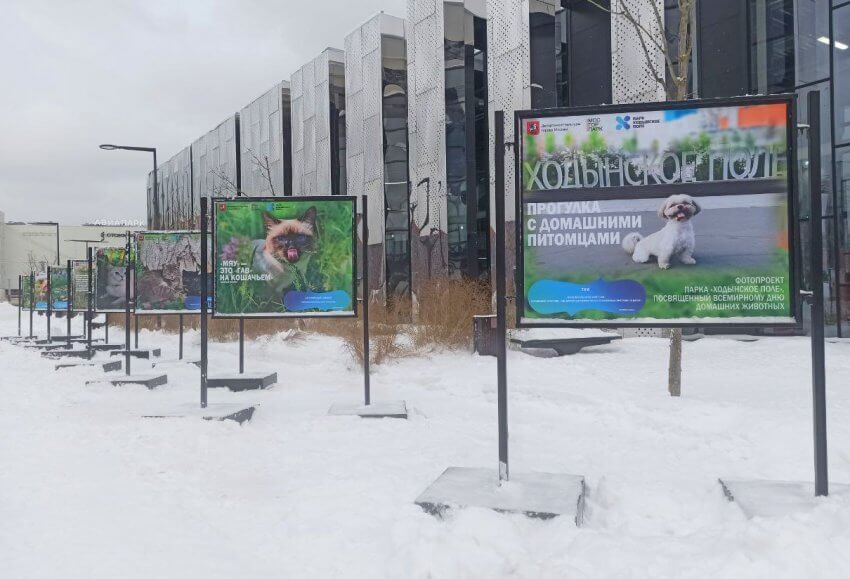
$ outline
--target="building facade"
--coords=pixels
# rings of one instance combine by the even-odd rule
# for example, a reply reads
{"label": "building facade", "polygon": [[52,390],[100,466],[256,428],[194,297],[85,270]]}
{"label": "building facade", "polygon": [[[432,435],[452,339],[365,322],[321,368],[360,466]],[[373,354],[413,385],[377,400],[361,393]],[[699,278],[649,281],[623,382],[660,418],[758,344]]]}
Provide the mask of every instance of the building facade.
{"label": "building facade", "polygon": [[[521,109],[658,101],[668,98],[706,98],[758,94],[797,93],[799,123],[809,122],[805,96],[813,90],[821,91],[823,215],[808,216],[808,153],[804,137],[800,139],[798,216],[803,258],[808,252],[807,235],[815,218],[825,233],[827,320],[832,334],[850,334],[850,229],[847,218],[850,183],[850,0],[699,0],[690,19],[687,39],[678,38],[682,22],[677,0],[408,0],[406,22],[383,16],[373,18],[345,39],[346,54],[330,48],[292,75],[292,193],[296,195],[368,194],[371,202],[370,269],[377,288],[391,295],[399,288],[415,288],[438,275],[488,279],[492,260],[494,185],[493,117],[496,110],[506,111],[506,139],[513,140],[513,111]],[[193,209],[201,194],[226,193],[212,175],[226,175],[238,188],[246,173],[238,142],[229,144],[229,134],[239,138],[239,114],[217,129],[215,138],[191,146]],[[505,167],[508,257],[514,259],[514,165],[509,150]],[[174,194],[169,184],[158,199],[149,199],[149,212],[158,213],[183,199],[178,180]],[[678,55],[683,42],[691,45],[689,61],[679,68]],[[678,87],[668,69],[668,61],[688,78]],[[172,168],[162,178],[172,180]]]}
{"label": "building facade", "polygon": [[347,187],[350,193],[367,195],[369,212],[369,250],[370,286],[388,296],[403,296],[410,292],[410,266],[408,144],[408,96],[405,20],[380,13],[346,37],[345,46]]}
{"label": "building facade", "polygon": [[292,118],[292,190],[294,195],[346,195],[346,182],[345,88],[344,51],[328,48],[317,57],[293,73],[291,80]]}
{"label": "building facade", "polygon": [[488,61],[487,6],[484,0],[445,1],[441,0],[412,0],[408,2],[409,156],[411,199],[411,263],[413,286],[437,275],[487,278],[490,270],[490,169],[488,111]]}
{"label": "building facade", "polygon": [[290,85],[286,80],[275,86],[239,111],[240,151],[239,160],[240,168],[240,186],[243,194],[253,196],[287,196],[292,194],[291,116]]}

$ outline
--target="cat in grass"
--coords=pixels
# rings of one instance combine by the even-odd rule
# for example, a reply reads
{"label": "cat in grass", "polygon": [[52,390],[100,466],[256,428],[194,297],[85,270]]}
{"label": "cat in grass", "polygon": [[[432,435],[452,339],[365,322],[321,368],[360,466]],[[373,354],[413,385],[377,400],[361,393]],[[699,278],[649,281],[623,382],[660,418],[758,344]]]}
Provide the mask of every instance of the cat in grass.
{"label": "cat in grass", "polygon": [[315,207],[309,207],[301,217],[290,219],[278,219],[268,213],[263,214],[266,235],[265,239],[254,241],[254,252],[253,261],[255,269],[263,273],[271,274],[273,287],[278,291],[290,287],[298,287],[305,284],[305,274],[312,254],[316,248],[318,234],[316,224],[317,211]]}
{"label": "cat in grass", "polygon": [[[126,268],[122,266],[116,266],[110,265],[106,267],[106,273],[103,292],[98,299],[98,305],[102,308],[125,308],[126,284]],[[132,282],[131,284],[131,297],[132,295]]]}

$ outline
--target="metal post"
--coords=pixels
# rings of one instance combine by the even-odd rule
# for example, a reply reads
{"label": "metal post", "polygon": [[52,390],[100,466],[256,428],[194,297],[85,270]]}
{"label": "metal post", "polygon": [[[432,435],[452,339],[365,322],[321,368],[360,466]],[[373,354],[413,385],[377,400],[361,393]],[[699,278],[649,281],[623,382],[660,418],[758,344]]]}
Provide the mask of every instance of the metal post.
{"label": "metal post", "polygon": [[17,336],[20,337],[21,335],[21,321],[23,305],[23,276],[19,275],[18,300],[18,323]]}
{"label": "metal post", "polygon": [[71,350],[71,341],[72,325],[71,321],[72,305],[72,260],[67,260],[67,266],[66,264],[67,271],[66,316],[66,347]]}
{"label": "metal post", "polygon": [[244,318],[239,318],[239,373],[242,374],[244,373]]}
{"label": "metal post", "polygon": [[135,306],[134,309],[133,317],[134,335],[134,348],[137,349],[139,348],[139,315],[135,313]]}
{"label": "metal post", "polygon": [[50,344],[51,334],[51,325],[52,307],[51,276],[50,272],[51,270],[50,266],[47,266],[47,308],[46,312],[47,320],[47,340]]}
{"label": "metal post", "polygon": [[364,395],[365,405],[369,406],[371,402],[370,379],[370,345],[369,322],[369,274],[368,241],[369,232],[368,223],[368,197],[364,194],[361,198],[362,208],[362,218],[361,222],[362,232],[362,285],[363,327],[363,356],[364,378]]}
{"label": "metal post", "polygon": [[828,496],[828,470],[826,414],[825,375],[824,306],[823,281],[823,250],[822,227],[820,125],[820,91],[811,91],[808,96],[809,133],[808,138],[809,162],[809,184],[811,208],[810,226],[811,312],[812,385],[813,389],[814,445],[815,479],[815,496]]}
{"label": "metal post", "polygon": [[504,111],[496,111],[494,116],[495,130],[495,234],[497,343],[497,380],[499,447],[499,481],[509,481],[508,442],[507,374],[506,369],[506,279],[505,256],[505,181],[504,170],[505,158]]}
{"label": "metal post", "polygon": [[179,316],[179,359],[182,360],[183,358],[183,328],[184,330],[183,321],[183,315],[182,312]]}
{"label": "metal post", "polygon": [[87,285],[88,289],[87,302],[87,349],[91,351],[92,345],[92,335],[93,313],[93,253],[91,247],[87,247],[88,276]]}
{"label": "metal post", "polygon": [[29,324],[29,338],[33,338],[33,318],[35,306],[34,295],[34,286],[35,274],[31,271],[29,278],[30,294],[30,301]]}
{"label": "metal post", "polygon": [[201,196],[200,203],[201,237],[201,312],[200,316],[201,352],[200,368],[201,372],[201,408],[207,408],[207,373],[208,369],[207,350],[207,313],[208,309],[207,302],[208,265],[207,244],[208,234],[207,215],[208,199]]}
{"label": "metal post", "polygon": [[125,326],[125,359],[126,369],[125,374],[129,376],[131,373],[131,331],[130,322],[131,316],[130,307],[131,285],[131,268],[130,253],[131,249],[130,234],[128,230],[126,234],[125,257]]}

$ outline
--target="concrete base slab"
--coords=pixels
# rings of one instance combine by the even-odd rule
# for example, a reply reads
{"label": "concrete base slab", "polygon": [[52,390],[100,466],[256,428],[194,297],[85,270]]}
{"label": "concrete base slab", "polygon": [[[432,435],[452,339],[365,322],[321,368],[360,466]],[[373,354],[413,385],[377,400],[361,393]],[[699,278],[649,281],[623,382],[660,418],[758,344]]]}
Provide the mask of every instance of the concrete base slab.
{"label": "concrete base slab", "polygon": [[184,359],[183,360],[177,359],[155,359],[151,361],[151,367],[177,367],[188,364],[191,364],[199,367],[200,361],[196,360]]}
{"label": "concrete base slab", "polygon": [[232,420],[242,424],[251,420],[258,405],[230,403],[220,403],[216,404],[209,404],[205,409],[196,404],[182,404],[163,410],[146,411],[141,415],[145,418],[200,418],[206,420],[217,421]]}
{"label": "concrete base slab", "polygon": [[105,343],[101,344],[92,344],[91,349],[97,351],[110,351],[123,350],[123,344],[112,344]]}
{"label": "concrete base slab", "polygon": [[96,352],[91,350],[79,349],[73,349],[69,350],[63,349],[57,350],[50,350],[41,353],[42,357],[57,359],[60,358],[80,358],[89,360],[95,356]]}
{"label": "concrete base slab", "polygon": [[25,348],[30,349],[46,351],[55,350],[65,349],[67,344],[56,343],[48,344],[28,343],[23,345]]}
{"label": "concrete base slab", "polygon": [[127,375],[111,377],[95,380],[88,381],[87,385],[108,383],[114,386],[121,386],[135,384],[142,385],[150,389],[167,384],[167,375],[163,374],[137,374],[135,375]]}
{"label": "concrete base slab", "polygon": [[[718,479],[729,502],[735,502],[749,518],[756,517],[765,517],[786,516],[808,511],[823,503],[829,497],[815,497],[814,483],[808,482]],[[850,497],[850,485],[830,483],[829,488],[830,496],[839,495],[845,497]]]}
{"label": "concrete base slab", "polygon": [[405,401],[385,401],[381,402],[374,402],[368,406],[360,403],[336,403],[329,409],[328,414],[334,416],[358,416],[362,418],[391,418],[408,419],[408,414]]}
{"label": "concrete base slab", "polygon": [[[50,341],[55,342],[67,342],[69,337],[64,335],[58,336],[60,335],[51,336]],[[78,339],[83,339],[83,336],[79,335],[71,335],[70,338],[72,342]]]}
{"label": "concrete base slab", "polygon": [[109,372],[120,371],[123,366],[123,362],[120,360],[112,360],[107,362],[63,362],[55,365],[55,369],[58,370],[62,369],[86,367],[91,368],[100,368],[105,372]]}
{"label": "concrete base slab", "polygon": [[450,467],[416,499],[415,503],[431,514],[441,516],[451,508],[481,507],[507,513],[520,513],[533,518],[548,519],[563,515],[574,520],[577,527],[582,524],[585,499],[585,484],[583,476],[543,473],[521,473],[512,475],[510,480],[500,485],[496,469]]}
{"label": "concrete base slab", "polygon": [[242,373],[244,374],[220,375],[209,376],[207,382],[208,388],[227,388],[232,391],[240,391],[264,389],[277,383],[277,373]]}
{"label": "concrete base slab", "polygon": [[[130,350],[131,357],[142,359],[151,359],[156,357],[160,357],[162,351],[158,348],[154,349],[146,350]],[[122,356],[126,355],[127,350],[121,349],[119,350],[115,350],[110,352],[111,356]]]}

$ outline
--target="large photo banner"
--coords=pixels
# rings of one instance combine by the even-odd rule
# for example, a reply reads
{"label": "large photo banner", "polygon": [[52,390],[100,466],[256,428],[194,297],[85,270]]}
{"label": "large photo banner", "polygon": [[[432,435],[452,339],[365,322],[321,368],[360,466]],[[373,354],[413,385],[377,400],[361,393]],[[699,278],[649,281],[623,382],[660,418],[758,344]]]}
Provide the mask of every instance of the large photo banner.
{"label": "large photo banner", "polygon": [[136,312],[149,314],[198,313],[201,309],[201,282],[200,257],[201,237],[200,232],[188,231],[160,232],[141,232],[137,234],[136,253]]}
{"label": "large photo banner", "polygon": [[797,322],[794,288],[790,193],[792,189],[791,97],[755,97],[717,101],[698,101],[557,111],[543,115],[531,111],[517,114],[520,163],[518,211],[519,319],[521,325],[783,325]]}
{"label": "large photo banner", "polygon": [[[126,305],[126,297],[127,253],[124,247],[105,247],[96,249],[94,261],[95,279],[95,294],[94,298],[95,311],[107,313],[113,312],[124,312]],[[133,294],[133,282],[131,278],[131,301]]]}
{"label": "large photo banner", "polygon": [[49,267],[49,278],[48,293],[52,310],[66,310],[68,307],[69,293],[69,283],[67,267]]}
{"label": "large photo banner", "polygon": [[79,312],[88,310],[89,280],[89,266],[87,260],[72,260],[72,267],[71,291],[72,307],[73,310]]}
{"label": "large photo banner", "polygon": [[22,277],[21,298],[21,308],[29,310],[35,307],[33,299],[33,288],[30,283],[32,278],[28,275]]}
{"label": "large photo banner", "polygon": [[34,309],[41,311],[46,311],[48,308],[49,299],[48,284],[48,279],[46,270],[35,274],[34,287]]}
{"label": "large photo banner", "polygon": [[213,200],[214,263],[214,315],[224,317],[271,317],[356,316],[355,230],[356,202],[355,197],[307,197],[302,198],[249,198]]}

